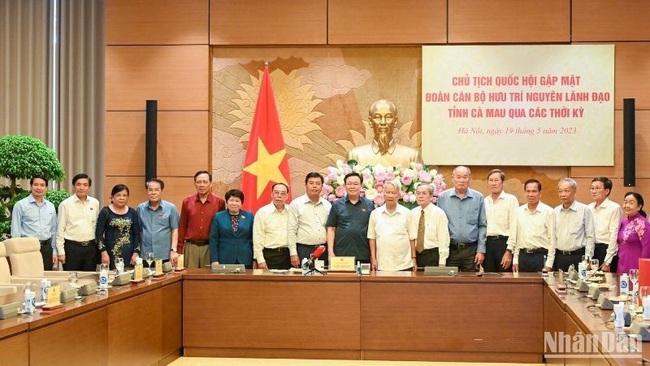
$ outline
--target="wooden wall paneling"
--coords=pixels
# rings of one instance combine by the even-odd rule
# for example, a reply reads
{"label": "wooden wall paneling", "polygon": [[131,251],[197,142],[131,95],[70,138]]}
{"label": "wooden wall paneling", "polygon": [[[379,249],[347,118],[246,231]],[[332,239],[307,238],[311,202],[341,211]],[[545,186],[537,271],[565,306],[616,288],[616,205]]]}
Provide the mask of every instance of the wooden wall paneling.
{"label": "wooden wall paneling", "polygon": [[[108,365],[107,359],[108,351],[108,324],[106,307],[100,309],[81,314],[29,332],[29,349],[30,365],[67,366],[78,365],[82,366],[101,365]],[[121,335],[130,338],[128,333]],[[137,329],[141,329],[140,322]]]}
{"label": "wooden wall paneling", "polygon": [[650,42],[633,42],[629,43],[616,43],[615,48],[615,109],[623,109],[623,98],[636,98],[635,107],[639,110],[650,110],[650,88],[646,87],[650,84]]}
{"label": "wooden wall paneling", "polygon": [[573,41],[633,41],[650,40],[650,29],[648,22],[650,11],[647,0],[572,0],[572,33]]}
{"label": "wooden wall paneling", "polygon": [[209,12],[209,0],[108,0],[106,4],[106,44],[111,45],[199,44],[208,44],[209,26],[208,22]]}
{"label": "wooden wall paneling", "polygon": [[[210,141],[210,130],[209,111],[158,111],[158,121],[157,172],[159,176],[193,176],[196,171],[207,169],[209,163]],[[145,167],[145,148],[146,116],[145,112],[106,112],[105,155],[105,172],[107,176],[118,175],[144,175]]]}
{"label": "wooden wall paneling", "polygon": [[447,0],[404,0],[400,1],[364,0],[349,1],[345,0],[329,0],[328,17],[328,44],[422,44],[447,43],[446,27],[447,15]]}
{"label": "wooden wall paneling", "polygon": [[162,291],[152,291],[129,298],[107,306],[108,320],[108,336],[110,340],[108,352],[108,365],[153,365],[161,358],[162,342]]}
{"label": "wooden wall paneling", "polygon": [[[611,179],[623,177],[623,114],[621,110],[614,110],[614,166],[579,167],[570,167],[570,176],[576,178],[592,178],[598,176],[605,176]],[[597,146],[593,146],[594,150],[598,148]]]}
{"label": "wooden wall paneling", "polygon": [[449,8],[448,35],[449,43],[525,43],[548,42],[570,42],[570,0],[499,0],[485,1],[463,0],[449,0]]}
{"label": "wooden wall paneling", "polygon": [[[611,179],[624,177],[624,156],[623,152],[624,148],[623,133],[623,112],[620,110],[615,110],[615,167],[572,167],[570,175],[573,177],[585,177],[606,176]],[[637,180],[650,178],[650,165],[646,163],[650,160],[650,137],[644,127],[650,124],[650,110],[638,110],[637,106],[636,117],[636,130],[635,137],[636,151],[635,155],[636,161],[636,176]]]}
{"label": "wooden wall paneling", "polygon": [[210,81],[209,72],[210,53],[207,45],[193,46],[106,46],[106,111],[125,110],[144,110],[146,106],[146,100],[158,100],[158,110],[209,110],[209,85]]}
{"label": "wooden wall paneling", "polygon": [[230,0],[210,0],[210,45],[263,45],[296,44],[315,44],[324,45],[327,41],[327,0],[283,0],[267,1],[245,0],[234,1]]}

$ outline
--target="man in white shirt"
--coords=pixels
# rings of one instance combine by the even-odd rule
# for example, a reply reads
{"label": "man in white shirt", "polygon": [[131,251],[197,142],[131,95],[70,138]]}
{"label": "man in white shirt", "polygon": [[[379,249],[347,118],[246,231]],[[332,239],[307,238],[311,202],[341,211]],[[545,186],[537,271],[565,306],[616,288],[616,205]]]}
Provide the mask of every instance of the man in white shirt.
{"label": "man in white shirt", "polygon": [[488,174],[487,178],[488,184],[491,194],[486,196],[484,201],[487,221],[486,248],[485,259],[483,264],[485,272],[501,272],[510,268],[512,261],[512,251],[515,245],[513,233],[516,228],[516,211],[519,205],[517,198],[514,195],[504,192],[505,173],[498,169],[493,169]]}
{"label": "man in white shirt", "polygon": [[264,269],[288,269],[292,266],[299,267],[299,262],[295,244],[289,243],[288,226],[288,222],[289,215],[287,207],[285,204],[288,196],[288,186],[282,183],[275,183],[272,188],[272,202],[260,208],[255,215],[253,227],[253,254],[259,268]]}
{"label": "man in white shirt", "polygon": [[63,264],[64,270],[69,271],[95,271],[98,260],[98,246],[95,240],[95,228],[99,212],[99,200],[87,195],[93,181],[84,172],[73,176],[74,195],[62,201],[59,206],[57,235],[56,240],[59,261]]}
{"label": "man in white shirt", "polygon": [[520,206],[517,210],[517,219],[515,237],[515,243],[513,263],[513,270],[516,272],[538,272],[544,270],[550,271],[552,269],[555,255],[554,214],[553,208],[541,202],[542,191],[542,185],[537,179],[530,179],[525,182],[524,186],[527,203]]}
{"label": "man in white shirt", "polygon": [[[449,253],[449,243],[450,241],[447,217],[443,210],[432,203],[432,198],[434,190],[432,186],[425,184],[421,184],[416,187],[416,195],[418,206],[412,209],[410,214],[411,218],[410,223],[413,227],[411,228],[412,232],[416,233],[416,247],[417,267],[436,266],[445,266]],[[422,222],[423,226],[419,227]]]}
{"label": "man in white shirt", "polygon": [[417,270],[415,243],[416,233],[409,223],[410,211],[398,203],[400,187],[396,181],[388,181],[384,187],[385,205],[373,210],[370,216],[368,228],[368,235],[372,270],[386,271]]}
{"label": "man in white shirt", "polygon": [[44,176],[35,176],[30,179],[31,192],[29,196],[17,202],[13,208],[11,218],[11,238],[28,237],[36,237],[40,243],[40,250],[43,260],[45,270],[52,270],[57,258],[56,245],[56,237],[57,217],[56,210],[52,202],[45,198],[49,181]]}
{"label": "man in white shirt", "polygon": [[618,249],[617,238],[622,218],[622,211],[620,206],[616,203],[608,199],[612,189],[613,185],[612,181],[605,177],[596,177],[591,182],[590,189],[594,202],[589,204],[589,208],[593,211],[595,224],[595,243],[594,258],[599,260],[604,272],[616,272],[618,259],[617,253]]}
{"label": "man in white shirt", "polygon": [[555,229],[556,245],[554,270],[561,269],[566,272],[572,263],[576,267],[584,255],[587,258],[592,258],[594,251],[594,225],[593,212],[584,204],[576,201],[575,196],[577,188],[577,183],[572,178],[563,178],[558,185],[558,191],[561,204],[554,208],[555,220]]}
{"label": "man in white shirt", "polygon": [[[318,245],[327,245],[326,229],[325,225],[331,206],[330,202],[320,196],[324,181],[322,176],[316,172],[311,172],[306,175],[305,182],[305,194],[292,200],[289,206],[289,242],[296,245],[297,252],[300,262],[304,258],[308,258]],[[328,253],[325,251],[320,258],[327,265]]]}

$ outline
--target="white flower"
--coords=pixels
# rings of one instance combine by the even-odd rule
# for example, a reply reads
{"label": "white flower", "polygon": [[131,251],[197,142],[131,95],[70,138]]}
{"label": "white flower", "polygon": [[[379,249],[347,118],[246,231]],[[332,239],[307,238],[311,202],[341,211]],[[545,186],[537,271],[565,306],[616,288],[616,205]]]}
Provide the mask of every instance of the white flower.
{"label": "white flower", "polygon": [[370,200],[374,200],[374,199],[377,195],[377,190],[373,188],[368,188],[370,189],[366,189],[366,192],[365,197]]}
{"label": "white flower", "polygon": [[415,172],[413,169],[407,168],[408,169],[404,169],[404,171],[402,173],[403,176],[407,177],[414,178],[416,173]]}

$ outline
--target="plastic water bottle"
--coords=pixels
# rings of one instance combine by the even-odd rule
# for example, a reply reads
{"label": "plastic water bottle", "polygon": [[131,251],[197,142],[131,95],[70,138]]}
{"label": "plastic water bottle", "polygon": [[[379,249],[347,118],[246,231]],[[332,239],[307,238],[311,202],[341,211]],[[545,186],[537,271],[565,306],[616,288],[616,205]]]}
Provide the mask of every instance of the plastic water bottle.
{"label": "plastic water bottle", "polygon": [[623,303],[616,303],[618,304],[614,304],[614,324],[615,328],[623,328],[625,325],[625,304]]}
{"label": "plastic water bottle", "polygon": [[25,314],[33,314],[35,311],[35,292],[31,284],[30,284],[25,287],[24,294],[24,306],[23,304]]}
{"label": "plastic water bottle", "polygon": [[108,287],[108,276],[109,268],[108,264],[102,264],[100,265],[99,284],[99,290],[102,291],[107,291]]}
{"label": "plastic water bottle", "polygon": [[621,296],[625,296],[629,295],[629,278],[628,274],[622,274],[620,277],[620,288],[619,295]]}
{"label": "plastic water bottle", "polygon": [[359,261],[357,261],[356,271],[357,275],[361,276],[362,275],[362,271],[361,262]]}
{"label": "plastic water bottle", "polygon": [[45,278],[41,280],[41,287],[40,285],[41,291],[41,300],[42,302],[46,302],[47,300],[47,293],[48,289],[50,286],[50,281],[49,281]]}
{"label": "plastic water bottle", "polygon": [[585,280],[587,277],[587,264],[585,261],[581,261],[578,265],[578,269],[579,279]]}

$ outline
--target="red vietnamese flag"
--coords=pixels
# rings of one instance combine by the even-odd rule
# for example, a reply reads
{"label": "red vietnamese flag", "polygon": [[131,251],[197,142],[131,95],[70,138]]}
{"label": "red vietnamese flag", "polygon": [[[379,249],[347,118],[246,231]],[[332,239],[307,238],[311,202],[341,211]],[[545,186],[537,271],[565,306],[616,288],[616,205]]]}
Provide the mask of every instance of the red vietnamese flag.
{"label": "red vietnamese flag", "polygon": [[242,190],[245,197],[243,208],[254,213],[261,207],[271,202],[271,187],[276,183],[283,183],[289,186],[290,174],[289,176],[288,157],[286,152],[273,93],[270,81],[268,66],[265,66],[250,134],[242,175]]}

